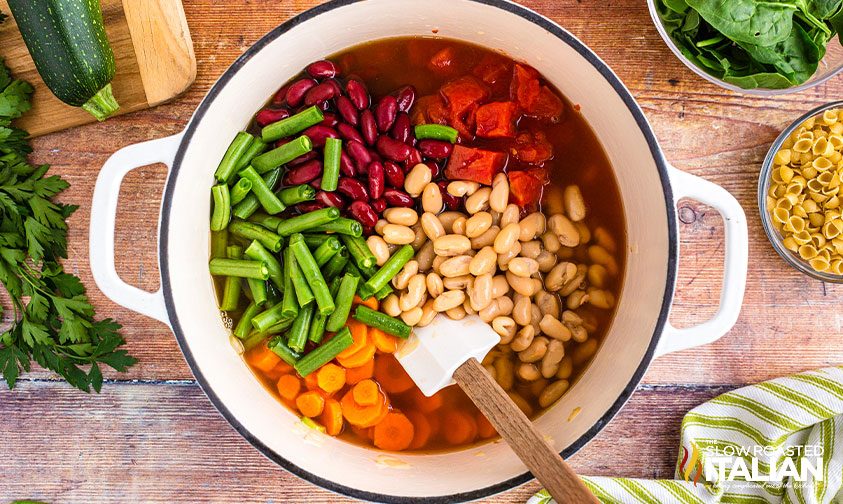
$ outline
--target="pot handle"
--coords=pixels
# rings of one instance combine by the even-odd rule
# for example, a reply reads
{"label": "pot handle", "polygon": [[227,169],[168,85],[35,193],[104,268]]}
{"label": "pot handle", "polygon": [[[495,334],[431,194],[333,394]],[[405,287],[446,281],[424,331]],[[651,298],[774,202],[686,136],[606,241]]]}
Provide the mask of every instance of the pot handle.
{"label": "pot handle", "polygon": [[738,201],[725,189],[713,183],[670,166],[668,171],[674,195],[674,204],[678,204],[680,199],[689,198],[707,204],[719,212],[724,221],[725,235],[725,261],[723,282],[718,311],[711,319],[701,324],[687,328],[675,328],[667,321],[656,352],[657,356],[710,343],[725,335],[735,324],[739,315],[745,290],[748,265],[748,232],[745,214]]}
{"label": "pot handle", "polygon": [[[170,325],[161,287],[155,292],[148,292],[128,284],[121,279],[115,268],[115,227],[119,193],[123,178],[129,172],[137,168],[157,163],[164,163],[170,169],[182,138],[182,133],[171,136],[127,146],[114,153],[106,162],[99,173],[94,191],[91,210],[89,237],[89,257],[91,270],[95,281],[102,292],[113,301],[127,308]],[[158,218],[160,224],[160,210]]]}

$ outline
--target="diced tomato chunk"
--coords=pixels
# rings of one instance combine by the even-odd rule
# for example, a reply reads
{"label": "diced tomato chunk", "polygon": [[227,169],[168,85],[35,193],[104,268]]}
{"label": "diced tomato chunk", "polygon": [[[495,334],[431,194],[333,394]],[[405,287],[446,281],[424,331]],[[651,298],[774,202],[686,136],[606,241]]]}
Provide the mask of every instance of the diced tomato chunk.
{"label": "diced tomato chunk", "polygon": [[491,86],[500,83],[508,77],[511,73],[509,62],[505,59],[496,55],[486,54],[473,70],[472,73],[486,84]]}
{"label": "diced tomato chunk", "polygon": [[455,145],[447,166],[445,172],[446,177],[452,180],[468,180],[491,186],[494,176],[505,168],[508,156],[504,153],[467,147],[460,145]]}
{"label": "diced tomato chunk", "polygon": [[510,88],[510,97],[514,101],[525,111],[531,110],[534,106],[539,97],[541,90],[538,72],[531,67],[521,64],[515,64],[513,68],[513,76]]}
{"label": "diced tomato chunk", "polygon": [[529,109],[525,109],[527,114],[532,117],[556,123],[561,120],[564,106],[562,100],[558,97],[556,93],[547,86],[542,86],[538,97]]}
{"label": "diced tomato chunk", "polygon": [[547,139],[545,133],[541,131],[533,132],[526,131],[518,134],[514,144],[511,148],[511,152],[515,158],[524,163],[538,165],[553,158],[554,153],[553,146]]}
{"label": "diced tomato chunk", "polygon": [[492,102],[479,107],[476,114],[476,135],[480,137],[489,138],[511,138],[515,137],[516,131],[516,123],[519,117],[517,104],[513,102]]}
{"label": "diced tomato chunk", "polygon": [[411,119],[414,124],[448,124],[448,110],[442,97],[438,95],[427,95],[417,99],[411,111]]}
{"label": "diced tomato chunk", "polygon": [[478,106],[489,97],[489,91],[482,83],[472,76],[465,76],[450,82],[442,86],[440,93],[445,100],[452,114],[461,117],[474,106]]}
{"label": "diced tomato chunk", "polygon": [[510,202],[515,204],[522,208],[525,208],[536,205],[540,200],[544,183],[544,171],[540,169],[528,169],[530,170],[510,171],[508,174],[510,189]]}
{"label": "diced tomato chunk", "polygon": [[456,52],[454,48],[450,46],[448,46],[435,53],[431,58],[428,64],[429,69],[441,75],[446,75],[452,73],[456,65]]}

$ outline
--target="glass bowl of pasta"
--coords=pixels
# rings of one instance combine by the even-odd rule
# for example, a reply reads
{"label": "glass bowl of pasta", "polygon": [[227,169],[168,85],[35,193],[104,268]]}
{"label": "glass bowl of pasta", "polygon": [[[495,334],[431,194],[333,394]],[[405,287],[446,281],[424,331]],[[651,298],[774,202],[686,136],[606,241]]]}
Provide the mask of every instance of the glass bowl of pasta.
{"label": "glass bowl of pasta", "polygon": [[781,133],[766,156],[759,178],[758,199],[762,223],[773,248],[785,261],[798,270],[816,279],[827,282],[843,283],[843,189],[843,101],[836,101],[808,112]]}

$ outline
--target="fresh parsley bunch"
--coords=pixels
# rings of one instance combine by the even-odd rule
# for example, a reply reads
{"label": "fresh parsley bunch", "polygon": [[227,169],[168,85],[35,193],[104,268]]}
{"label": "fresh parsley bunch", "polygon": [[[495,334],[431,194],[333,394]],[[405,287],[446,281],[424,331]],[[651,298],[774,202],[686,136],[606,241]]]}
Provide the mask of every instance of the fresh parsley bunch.
{"label": "fresh parsley bunch", "polygon": [[32,358],[42,366],[59,374],[75,387],[87,392],[92,388],[99,393],[103,380],[100,365],[104,364],[122,372],[137,361],[120,348],[125,342],[118,332],[121,326],[110,319],[95,321],[93,308],[85,295],[85,289],[79,278],[64,271],[60,260],[67,257],[67,219],[78,207],[52,201],[70,185],[58,176],[46,176],[49,166],[31,166],[26,157],[31,151],[27,132],[11,126],[11,122],[30,109],[30,99],[33,89],[28,83],[14,79],[0,59],[0,279],[10,299],[11,307],[0,307],[0,312],[11,325],[0,336],[0,371],[9,387],[13,388],[21,370],[29,371]]}

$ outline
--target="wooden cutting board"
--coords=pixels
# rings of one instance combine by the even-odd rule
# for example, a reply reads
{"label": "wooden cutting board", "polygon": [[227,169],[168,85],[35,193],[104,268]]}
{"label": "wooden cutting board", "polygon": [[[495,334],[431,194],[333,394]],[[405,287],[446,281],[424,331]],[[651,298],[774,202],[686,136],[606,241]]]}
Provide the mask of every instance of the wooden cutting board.
{"label": "wooden cutting board", "polygon": [[[119,114],[145,109],[167,101],[177,96],[191,85],[196,76],[196,61],[192,43],[181,0],[101,0],[106,31],[115,55],[117,71],[113,84],[114,95],[120,105]],[[64,104],[51,93],[40,78],[12,16],[0,25],[0,53],[16,78],[24,79],[34,85],[33,110],[16,123],[34,136],[40,135],[96,121],[87,111]],[[0,12],[10,13],[6,0],[0,0]]]}

